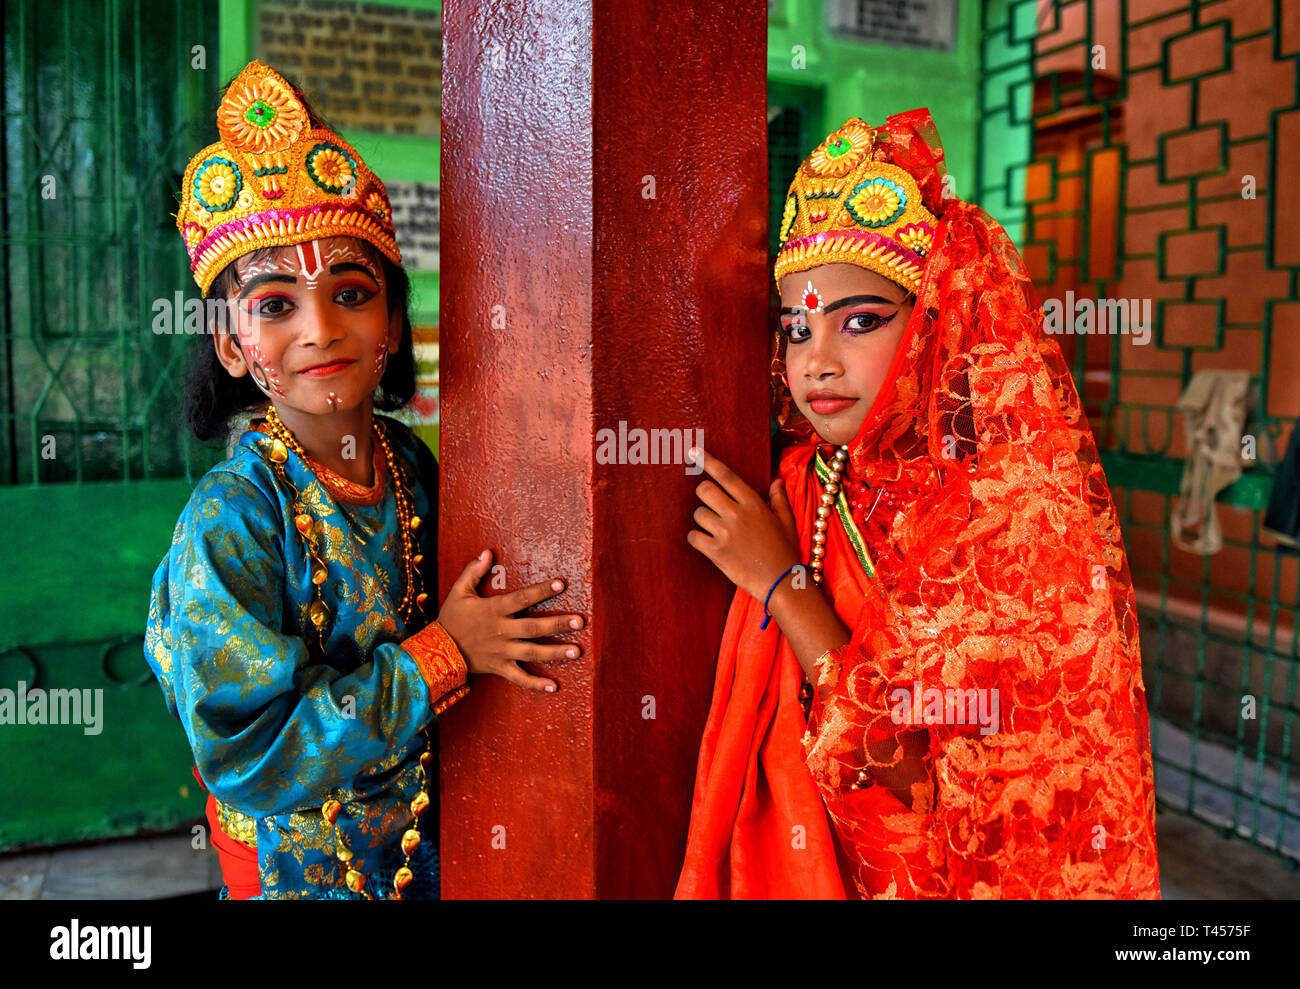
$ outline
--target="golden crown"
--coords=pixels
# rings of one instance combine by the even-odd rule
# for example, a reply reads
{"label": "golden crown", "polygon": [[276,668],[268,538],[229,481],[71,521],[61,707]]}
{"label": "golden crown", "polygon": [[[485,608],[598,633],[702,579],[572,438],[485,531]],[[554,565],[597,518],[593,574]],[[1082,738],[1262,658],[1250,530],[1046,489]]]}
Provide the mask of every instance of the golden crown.
{"label": "golden crown", "polygon": [[217,126],[222,140],[203,149],[190,161],[183,180],[181,207],[175,218],[188,252],[195,280],[205,295],[217,274],[233,260],[259,247],[292,245],[331,236],[349,236],[367,240],[395,263],[401,262],[386,188],[349,143],[324,127],[312,127],[308,111],[292,86],[271,67],[257,60],[251,61],[229,86],[217,112]]}
{"label": "golden crown", "polygon": [[936,231],[938,220],[925,206],[916,180],[908,170],[891,163],[888,140],[880,140],[876,129],[855,117],[836,130],[802,163],[791,185],[785,202],[779,238],[782,245],[774,266],[777,285],[785,274],[804,271],[823,264],[842,262],[869,268],[915,293]]}

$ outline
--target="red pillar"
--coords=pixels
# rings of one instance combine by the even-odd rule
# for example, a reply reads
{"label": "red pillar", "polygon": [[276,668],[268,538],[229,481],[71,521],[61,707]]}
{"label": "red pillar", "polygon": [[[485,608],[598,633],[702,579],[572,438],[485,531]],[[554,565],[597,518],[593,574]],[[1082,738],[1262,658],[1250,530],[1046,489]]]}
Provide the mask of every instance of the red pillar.
{"label": "red pillar", "polygon": [[732,585],[686,543],[699,479],[679,464],[598,463],[601,429],[704,429],[704,446],[764,488],[768,466],[767,327],[766,7],[762,0],[686,9],[651,0],[576,5],[572,0],[448,0],[444,5],[441,354],[442,392],[440,566],[443,592],[477,550],[492,546],[510,589],[556,575],[569,587],[545,612],[586,614],[581,659],[548,668],[561,687],[554,697],[526,692],[495,678],[473,678],[471,694],[445,717],[440,731],[444,897],[669,897],[683,856],[697,754]]}

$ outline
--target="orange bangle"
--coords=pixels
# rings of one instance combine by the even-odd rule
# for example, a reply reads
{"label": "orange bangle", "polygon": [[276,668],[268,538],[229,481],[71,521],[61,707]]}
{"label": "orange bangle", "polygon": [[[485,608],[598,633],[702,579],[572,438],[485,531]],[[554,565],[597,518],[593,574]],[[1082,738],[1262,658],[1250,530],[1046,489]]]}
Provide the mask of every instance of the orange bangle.
{"label": "orange bangle", "polygon": [[401,643],[402,648],[414,658],[429,688],[431,702],[435,714],[441,714],[468,693],[467,677],[468,671],[465,661],[454,641],[442,626],[435,621]]}

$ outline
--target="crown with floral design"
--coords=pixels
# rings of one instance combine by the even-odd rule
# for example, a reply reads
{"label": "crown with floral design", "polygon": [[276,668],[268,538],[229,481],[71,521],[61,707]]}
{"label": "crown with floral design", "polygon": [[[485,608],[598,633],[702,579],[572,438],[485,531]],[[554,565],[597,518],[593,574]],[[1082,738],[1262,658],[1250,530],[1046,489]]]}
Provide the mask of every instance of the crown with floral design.
{"label": "crown with floral design", "polygon": [[331,236],[351,236],[369,241],[396,264],[401,260],[386,189],[350,144],[326,128],[311,126],[308,111],[290,84],[267,64],[252,60],[228,88],[216,114],[220,141],[203,149],[191,160],[185,172],[177,226],[185,242],[195,280],[205,295],[217,274],[233,260],[259,247],[292,245]]}
{"label": "crown with floral design", "polygon": [[[786,196],[780,232],[781,247],[774,267],[777,286],[784,275],[831,263],[849,263],[868,268],[915,293],[936,232],[938,218],[926,207],[916,178],[907,169],[893,162],[892,133],[853,117],[835,131],[801,164]],[[912,111],[913,116],[922,114],[929,123],[928,111]]]}

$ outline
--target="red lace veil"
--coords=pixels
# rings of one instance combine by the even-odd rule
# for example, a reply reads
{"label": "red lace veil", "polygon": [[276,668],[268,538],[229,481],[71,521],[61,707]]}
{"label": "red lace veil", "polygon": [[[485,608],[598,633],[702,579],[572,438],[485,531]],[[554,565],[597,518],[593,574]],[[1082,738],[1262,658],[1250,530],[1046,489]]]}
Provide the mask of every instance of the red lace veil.
{"label": "red lace veil", "polygon": [[[880,594],[869,593],[849,647],[831,652],[820,667],[804,754],[861,889],[869,894],[920,897],[1158,897],[1152,764],[1132,584],[1113,503],[1075,387],[1056,341],[1043,333],[1040,302],[1016,247],[1001,226],[979,207],[944,196],[943,151],[927,109],[891,116],[878,132],[899,164],[915,177],[926,206],[939,221],[917,293],[915,308],[886,382],[850,448],[850,481],[910,491],[908,500],[885,524],[876,564]],[[932,687],[948,699],[974,700],[973,691],[997,691],[1000,725],[991,733],[974,722],[925,724],[934,789],[914,789],[914,808],[899,807],[908,837],[889,838],[880,813],[854,814],[864,791],[851,789],[861,771],[894,764],[900,715],[924,713],[911,695],[933,700]],[[776,397],[787,448],[784,464],[816,440],[780,383]]]}

